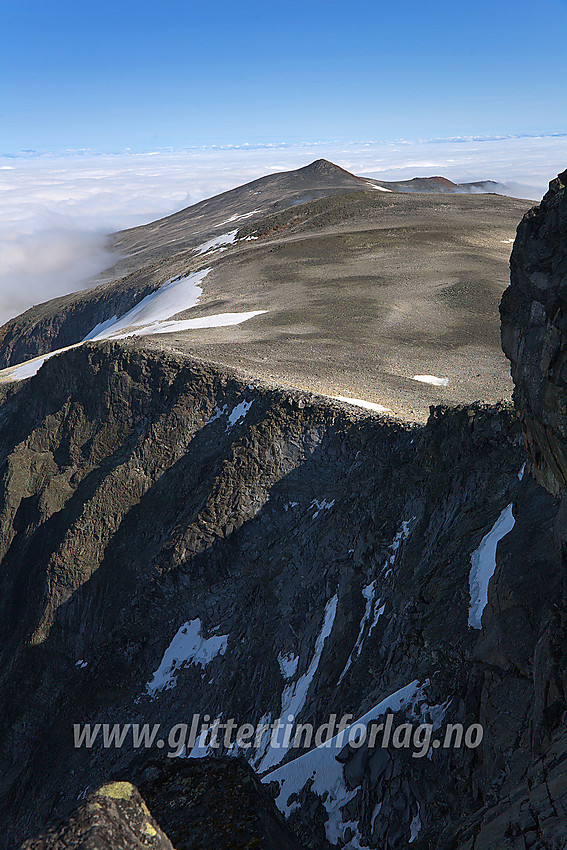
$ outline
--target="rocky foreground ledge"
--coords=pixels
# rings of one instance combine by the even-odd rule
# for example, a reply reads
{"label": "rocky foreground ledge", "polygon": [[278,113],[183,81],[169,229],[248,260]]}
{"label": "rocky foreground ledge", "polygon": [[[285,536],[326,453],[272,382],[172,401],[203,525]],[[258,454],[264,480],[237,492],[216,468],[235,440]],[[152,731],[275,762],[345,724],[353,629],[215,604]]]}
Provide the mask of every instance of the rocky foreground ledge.
{"label": "rocky foreground ledge", "polygon": [[146,766],[140,781],[140,791],[127,780],[110,782],[90,794],[67,821],[53,828],[43,836],[24,842],[22,850],[162,850],[258,850],[300,850],[300,846],[285,823],[272,798],[243,759],[227,758],[205,758],[178,762],[156,761]]}

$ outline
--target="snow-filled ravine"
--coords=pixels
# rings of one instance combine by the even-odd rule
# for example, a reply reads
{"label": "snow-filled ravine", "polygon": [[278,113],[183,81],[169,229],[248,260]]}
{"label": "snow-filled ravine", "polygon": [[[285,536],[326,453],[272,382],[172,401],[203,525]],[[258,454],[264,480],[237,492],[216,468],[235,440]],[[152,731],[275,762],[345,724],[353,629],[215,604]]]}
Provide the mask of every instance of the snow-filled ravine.
{"label": "snow-filled ravine", "polygon": [[[336,593],[326,604],[321,630],[317,638],[314,653],[306,672],[297,679],[286,685],[282,694],[281,700],[280,725],[284,726],[294,721],[305,704],[310,687],[316,674],[326,641],[331,633],[336,613],[338,601]],[[269,746],[257,769],[261,772],[265,771],[278,764],[282,761],[287,751],[285,747],[275,747]]]}

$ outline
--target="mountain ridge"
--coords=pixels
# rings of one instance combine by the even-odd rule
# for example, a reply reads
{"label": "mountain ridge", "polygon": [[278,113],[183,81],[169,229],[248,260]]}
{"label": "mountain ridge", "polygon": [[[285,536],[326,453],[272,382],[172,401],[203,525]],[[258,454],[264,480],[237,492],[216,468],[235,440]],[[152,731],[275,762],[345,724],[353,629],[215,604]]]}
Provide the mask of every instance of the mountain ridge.
{"label": "mountain ridge", "polygon": [[[81,342],[97,327],[108,325],[175,281],[204,271],[198,303],[179,303],[169,318],[186,321],[183,330],[173,321],[171,327],[180,331],[147,338],[148,343],[228,365],[238,364],[242,374],[256,375],[266,381],[332,396],[350,397],[389,409],[395,415],[425,422],[430,403],[466,403],[481,398],[494,401],[511,396],[509,370],[500,349],[497,306],[507,282],[508,248],[517,220],[526,209],[524,202],[493,195],[386,192],[323,161],[296,171],[268,176],[152,224],[118,234],[117,239],[128,258],[122,260],[121,278],[38,307],[7,324],[1,331],[0,366],[9,368]],[[238,325],[192,330],[192,323],[219,315],[231,315]]]}

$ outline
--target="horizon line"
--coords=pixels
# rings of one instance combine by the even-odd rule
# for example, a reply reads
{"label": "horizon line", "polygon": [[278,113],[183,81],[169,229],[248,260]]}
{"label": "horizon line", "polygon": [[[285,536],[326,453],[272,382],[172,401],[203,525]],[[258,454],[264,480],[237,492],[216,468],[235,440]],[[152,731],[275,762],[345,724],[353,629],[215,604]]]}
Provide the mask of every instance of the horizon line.
{"label": "horizon line", "polygon": [[464,143],[479,143],[497,141],[532,139],[563,138],[567,137],[567,131],[555,131],[557,132],[506,134],[466,135],[442,137],[418,138],[409,139],[404,137],[395,138],[350,140],[335,139],[273,142],[213,143],[194,145],[135,148],[130,146],[114,150],[104,150],[86,147],[80,148],[40,149],[30,148],[9,152],[0,152],[0,159],[17,159],[22,160],[62,157],[69,158],[87,156],[146,156],[204,151],[225,151],[284,150],[310,147],[314,148],[331,145],[359,146],[390,145],[399,144],[412,145]]}

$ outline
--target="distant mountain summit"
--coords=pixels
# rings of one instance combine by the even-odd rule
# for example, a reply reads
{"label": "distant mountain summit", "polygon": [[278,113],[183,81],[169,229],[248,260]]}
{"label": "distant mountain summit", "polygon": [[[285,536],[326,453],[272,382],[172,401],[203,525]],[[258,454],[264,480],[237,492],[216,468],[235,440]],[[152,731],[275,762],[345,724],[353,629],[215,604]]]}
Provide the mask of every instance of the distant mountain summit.
{"label": "distant mountain summit", "polygon": [[445,177],[437,175],[428,177],[415,177],[407,180],[397,181],[386,181],[368,178],[367,182],[387,190],[408,193],[431,193],[454,194],[468,194],[497,193],[502,190],[501,184],[490,180],[465,183],[456,183]]}
{"label": "distant mountain summit", "polygon": [[321,158],[297,170],[295,174],[299,175],[303,173],[322,178],[337,177],[344,178],[345,176],[360,183],[364,180],[357,176],[328,160]]}

